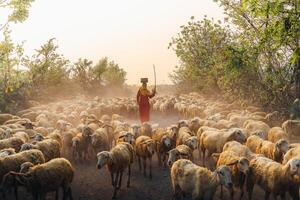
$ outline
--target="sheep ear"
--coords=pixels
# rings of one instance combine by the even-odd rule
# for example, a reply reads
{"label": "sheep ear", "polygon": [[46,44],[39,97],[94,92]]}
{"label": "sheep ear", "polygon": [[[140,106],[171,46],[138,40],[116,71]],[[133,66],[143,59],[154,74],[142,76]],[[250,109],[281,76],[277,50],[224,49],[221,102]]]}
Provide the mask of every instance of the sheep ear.
{"label": "sheep ear", "polygon": [[219,160],[220,154],[221,153],[213,153],[212,156],[215,162],[217,162]]}

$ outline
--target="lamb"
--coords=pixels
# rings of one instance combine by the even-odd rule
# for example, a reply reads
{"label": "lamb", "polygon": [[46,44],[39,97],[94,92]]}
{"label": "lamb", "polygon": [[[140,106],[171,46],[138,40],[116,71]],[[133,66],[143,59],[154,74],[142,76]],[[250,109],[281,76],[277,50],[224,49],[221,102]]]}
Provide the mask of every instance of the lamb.
{"label": "lamb", "polygon": [[171,149],[168,153],[169,158],[168,159],[167,163],[170,168],[174,162],[180,159],[187,159],[193,161],[193,158],[192,149],[191,149],[186,145],[180,145],[175,148]]}
{"label": "lamb", "polygon": [[258,153],[262,154],[268,158],[269,158],[277,162],[281,163],[283,159],[284,154],[288,151],[288,143],[286,140],[282,139],[281,139],[275,143],[273,143],[269,141],[263,141],[258,149]]}
{"label": "lamb", "polygon": [[156,147],[155,142],[154,140],[147,136],[142,136],[144,135],[137,137],[136,142],[135,149],[138,160],[139,165],[139,169],[141,172],[141,157],[143,160],[143,171],[145,177],[146,175],[146,160],[149,159],[149,177],[152,178],[152,156],[154,155]]}
{"label": "lamb", "polygon": [[[241,157],[234,152],[235,151],[224,151],[221,153],[216,153],[212,155],[217,161],[217,167],[224,165],[228,166],[230,168],[233,182],[234,187],[239,187],[239,188],[241,192],[240,197],[240,199],[242,199],[244,194],[244,186],[246,178],[249,168],[249,160],[245,157]],[[231,197],[233,200],[234,196],[234,190],[231,190]],[[222,190],[222,185],[221,187],[221,192]],[[222,191],[221,194],[222,195]]]}
{"label": "lamb", "polygon": [[20,169],[21,164],[22,164],[25,162],[30,162],[34,164],[41,164],[45,162],[45,160],[44,156],[41,151],[37,150],[33,149],[35,150],[30,150],[22,152],[17,153],[6,157],[0,158],[0,182],[1,182],[4,175],[11,171],[19,171]]}
{"label": "lamb", "polygon": [[[117,190],[121,188],[122,176],[125,169],[128,168],[128,174],[127,187],[131,186],[130,185],[131,167],[131,165],[133,161],[134,154],[134,150],[132,146],[128,143],[119,143],[109,151],[103,151],[97,154],[97,160],[98,158],[97,165],[98,169],[100,169],[104,166],[107,165],[109,171],[111,175],[112,186],[114,187],[113,197],[111,198],[116,198]],[[116,174],[116,177],[113,176]]]}
{"label": "lamb", "polygon": [[16,153],[15,149],[11,148],[6,148],[8,149],[4,149],[0,150],[0,158],[1,158],[11,155],[16,154]]}
{"label": "lamb", "polygon": [[176,146],[183,144],[187,145],[188,146],[193,150],[195,150],[198,146],[198,141],[196,136],[193,136],[193,134],[189,128],[187,127],[181,127],[179,130],[176,142]]}
{"label": "lamb", "polygon": [[300,158],[295,158],[289,161],[287,164],[283,165],[272,160],[267,158],[262,157],[258,157],[250,161],[250,166],[249,175],[246,182],[246,186],[248,194],[248,199],[250,200],[252,199],[252,195],[254,184],[258,184],[265,192],[265,199],[268,200],[271,193],[272,193],[275,199],[279,194],[284,200],[286,191],[291,191],[290,183],[294,181],[294,175],[300,175]]}
{"label": "lamb", "polygon": [[[49,192],[56,191],[56,199],[58,199],[58,192],[61,187],[63,188],[63,200],[68,198],[71,200],[73,199],[72,195],[71,184],[73,180],[75,170],[69,161],[63,158],[56,158],[46,163],[38,165],[31,167],[26,173],[10,172],[4,176],[2,184],[2,190],[7,190],[12,187],[23,186],[32,193],[33,199],[37,200],[40,199],[44,199],[46,194]],[[15,195],[18,196],[16,191]]]}
{"label": "lamb", "polygon": [[45,139],[45,140],[38,142],[35,144],[26,143],[22,145],[21,150],[22,151],[24,151],[32,149],[36,149],[40,150],[43,154],[45,158],[46,163],[47,162],[55,158],[59,158],[60,156],[60,149],[61,151],[60,145],[56,140],[50,139]]}
{"label": "lamb", "polygon": [[163,162],[163,166],[166,167],[166,159],[167,153],[172,147],[172,142],[173,138],[168,134],[167,130],[163,129],[157,129],[153,135],[152,137],[156,144],[156,151],[158,159],[158,163],[160,167],[161,166]]}
{"label": "lamb", "polygon": [[240,129],[231,129],[227,131],[205,132],[201,135],[200,140],[200,146],[203,156],[203,165],[205,165],[205,153],[207,149],[208,153],[207,157],[209,157],[214,153],[218,153],[222,152],[223,146],[224,146],[226,142],[232,141],[236,141],[242,143],[246,142],[246,137]]}
{"label": "lamb", "polygon": [[285,132],[290,138],[294,136],[299,136],[300,134],[300,120],[289,120],[285,121],[282,125],[282,127]]}
{"label": "lamb", "polygon": [[227,166],[220,166],[213,172],[205,168],[196,165],[189,160],[184,159],[180,159],[175,162],[172,166],[171,171],[171,179],[174,196],[174,199],[181,199],[183,194],[187,195],[191,195],[193,200],[200,199],[207,199],[212,200],[218,186],[219,185],[224,185],[229,188],[233,187],[231,179],[230,170]]}
{"label": "lamb", "polygon": [[288,140],[288,136],[285,132],[281,127],[274,127],[270,129],[268,133],[268,140],[274,143],[276,143],[278,140],[283,139]]}
{"label": "lamb", "polygon": [[0,140],[0,150],[8,148],[14,148],[16,152],[19,152],[23,143],[24,143],[23,140],[17,137],[11,137],[11,138]]}

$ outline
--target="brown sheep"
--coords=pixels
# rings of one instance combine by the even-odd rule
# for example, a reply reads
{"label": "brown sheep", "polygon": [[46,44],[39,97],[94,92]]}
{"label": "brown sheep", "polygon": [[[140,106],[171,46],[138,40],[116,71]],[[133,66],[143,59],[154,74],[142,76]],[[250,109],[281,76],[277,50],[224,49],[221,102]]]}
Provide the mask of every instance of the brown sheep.
{"label": "brown sheep", "polygon": [[232,151],[236,153],[234,154],[240,157],[244,157],[248,159],[249,160],[251,160],[259,156],[264,156],[260,154],[256,154],[251,151],[247,146],[235,141],[230,141],[225,144],[223,148],[223,152],[226,151]]}
{"label": "brown sheep", "polygon": [[16,153],[15,149],[11,148],[6,148],[8,149],[4,149],[0,150],[0,158],[1,158],[15,154],[16,154]]}
{"label": "brown sheep", "polygon": [[208,159],[213,153],[218,153],[222,152],[223,146],[224,146],[226,142],[232,141],[236,141],[242,143],[246,142],[246,137],[240,129],[231,129],[227,131],[213,131],[209,132],[205,131],[201,136],[200,141],[200,147],[203,155],[203,165],[205,165],[205,155],[206,149],[208,152],[208,156],[207,154]]}
{"label": "brown sheep", "polygon": [[[112,186],[114,187],[113,198],[116,198],[117,190],[121,188],[122,176],[125,169],[128,168],[128,174],[127,187],[131,186],[130,185],[131,167],[131,165],[133,161],[134,154],[134,150],[132,146],[128,143],[119,143],[109,151],[103,151],[97,154],[98,162],[97,160],[97,165],[98,169],[101,169],[106,164],[111,175]],[[113,176],[116,174],[116,177]]]}
{"label": "brown sheep", "polygon": [[141,157],[143,160],[143,173],[145,177],[146,175],[146,160],[149,159],[149,177],[152,178],[152,156],[154,155],[156,147],[155,141],[149,137],[147,136],[142,136],[144,135],[137,137],[136,142],[135,149],[138,160],[140,172],[141,170]]}
{"label": "brown sheep", "polygon": [[95,153],[99,152],[101,150],[109,150],[110,144],[109,146],[109,141],[108,136],[105,129],[101,128],[98,128],[91,137],[91,144]]}
{"label": "brown sheep", "polygon": [[250,163],[249,177],[248,175],[246,186],[248,194],[248,199],[250,200],[252,199],[252,195],[254,184],[258,184],[265,192],[265,199],[268,200],[271,193],[276,198],[279,194],[283,200],[286,192],[291,190],[290,186],[290,182],[293,182],[294,175],[300,175],[300,159],[295,158],[289,161],[287,164],[283,165],[272,160],[267,158],[262,157],[258,157],[251,160]]}
{"label": "brown sheep", "polygon": [[148,122],[144,122],[141,127],[141,135],[152,137],[152,127],[150,123]]}
{"label": "brown sheep", "polygon": [[21,164],[22,164],[25,162],[30,162],[36,164],[40,164],[45,162],[45,160],[44,156],[41,151],[37,150],[27,150],[29,151],[20,152],[6,157],[0,158],[0,183],[2,180],[3,176],[7,173],[11,171],[19,171],[20,169]]}
{"label": "brown sheep", "polygon": [[259,153],[259,149],[261,145],[261,144],[264,140],[258,136],[254,135],[253,135],[249,137],[248,137],[246,142],[246,146],[253,152],[255,153]]}
{"label": "brown sheep", "polygon": [[17,137],[11,137],[11,138],[0,140],[0,150],[8,148],[14,148],[16,152],[19,152],[21,148],[22,144],[24,144],[23,140]]}
{"label": "brown sheep", "polygon": [[[224,151],[221,153],[216,153],[212,155],[217,161],[217,167],[224,165],[228,166],[230,168],[232,177],[233,184],[235,187],[239,187],[240,191],[241,191],[240,198],[241,199],[243,198],[244,192],[244,186],[247,174],[248,174],[249,166],[249,160],[245,157],[241,157],[237,155],[234,151]],[[231,190],[231,197],[233,200],[234,196],[234,190]],[[221,199],[223,198],[222,196]]]}
{"label": "brown sheep", "polygon": [[285,121],[282,125],[282,127],[285,132],[290,138],[294,136],[300,136],[300,120],[289,120]]}
{"label": "brown sheep", "polygon": [[156,151],[158,159],[158,163],[160,167],[163,163],[163,167],[166,167],[166,159],[167,153],[172,147],[172,141],[173,139],[166,129],[157,129],[153,135],[152,138],[155,142],[156,144]]}
{"label": "brown sheep", "polygon": [[198,145],[198,141],[196,136],[194,136],[190,129],[187,127],[181,127],[179,130],[176,142],[176,146],[183,144],[184,144],[188,146],[193,150],[197,149]]}
{"label": "brown sheep", "polygon": [[167,163],[170,168],[174,162],[180,159],[187,159],[193,161],[193,158],[192,149],[191,149],[186,145],[180,145],[175,148],[171,149],[168,153],[169,158],[168,159]]}
{"label": "brown sheep", "polygon": [[[73,180],[75,170],[69,161],[63,158],[56,158],[46,163],[34,166],[29,169],[28,172],[24,173],[11,172],[5,175],[1,186],[2,190],[7,190],[12,187],[23,186],[32,193],[33,199],[37,200],[38,199],[44,199],[47,193],[54,191],[56,192],[56,199],[58,199],[58,192],[61,187],[63,188],[63,200],[68,198],[71,200],[73,199],[72,195],[71,184]],[[15,195],[18,196],[16,191]]]}
{"label": "brown sheep", "polygon": [[232,184],[230,170],[227,166],[223,166],[219,167],[213,172],[203,167],[198,166],[193,163],[189,160],[184,159],[180,159],[175,162],[172,166],[171,171],[171,179],[174,197],[174,199],[181,199],[183,194],[187,195],[191,195],[192,200],[201,199],[209,200],[213,199],[214,193],[215,195],[216,190],[219,185],[224,185],[229,188],[231,188]]}
{"label": "brown sheep", "polygon": [[286,140],[282,139],[281,139],[275,143],[273,143],[269,141],[264,141],[261,143],[257,153],[258,153],[262,154],[268,158],[280,163],[282,162],[284,154],[288,151],[288,143]]}
{"label": "brown sheep", "polygon": [[28,143],[22,145],[21,151],[26,151],[32,149],[36,149],[40,150],[43,154],[45,158],[46,163],[47,162],[55,158],[59,158],[61,154],[60,153],[61,150],[60,145],[56,140],[50,139],[45,139],[45,140],[37,142],[36,144],[32,144]]}
{"label": "brown sheep", "polygon": [[264,135],[268,135],[266,134],[268,133],[270,129],[269,124],[268,126],[265,122],[261,121],[252,120],[248,120],[244,123],[243,127],[249,131],[250,132],[254,132],[259,130],[264,132]]}
{"label": "brown sheep", "polygon": [[281,127],[274,127],[270,129],[268,133],[268,140],[274,143],[276,143],[278,140],[283,139],[288,140],[288,136],[285,132]]}

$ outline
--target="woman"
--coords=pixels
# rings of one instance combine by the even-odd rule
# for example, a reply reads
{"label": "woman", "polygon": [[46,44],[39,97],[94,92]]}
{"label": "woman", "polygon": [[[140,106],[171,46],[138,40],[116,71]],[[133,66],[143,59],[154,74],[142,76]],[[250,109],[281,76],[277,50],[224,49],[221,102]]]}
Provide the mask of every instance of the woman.
{"label": "woman", "polygon": [[141,79],[142,85],[139,89],[137,95],[137,102],[139,106],[139,114],[141,123],[146,122],[148,122],[150,119],[150,106],[149,99],[155,96],[156,92],[156,91],[154,88],[151,93],[147,88],[147,84],[148,80],[147,78],[143,78]]}

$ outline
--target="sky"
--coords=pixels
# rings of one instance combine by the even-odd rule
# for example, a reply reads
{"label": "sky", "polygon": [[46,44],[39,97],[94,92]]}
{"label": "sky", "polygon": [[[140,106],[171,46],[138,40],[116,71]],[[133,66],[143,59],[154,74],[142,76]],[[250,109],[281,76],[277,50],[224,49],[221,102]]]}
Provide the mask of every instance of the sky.
{"label": "sky", "polygon": [[86,58],[91,60],[95,63],[101,58],[106,56],[118,63],[127,73],[127,84],[139,84],[140,77],[148,77],[150,82],[153,83],[153,72],[152,65],[155,64],[156,68],[158,84],[167,84],[171,83],[168,74],[173,71],[175,66],[178,65],[178,60],[173,50],[167,48],[171,38],[177,34],[180,30],[180,26],[186,24],[192,15],[198,20],[202,19],[206,15],[210,18],[212,17],[217,20],[223,20],[223,10],[212,0],[83,0],[35,0],[30,9],[29,17],[25,22],[11,26],[12,32],[12,38],[14,42],[20,42],[25,41],[25,54],[30,55],[38,48],[49,39],[55,37],[59,46],[59,52],[74,63],[80,58]]}

